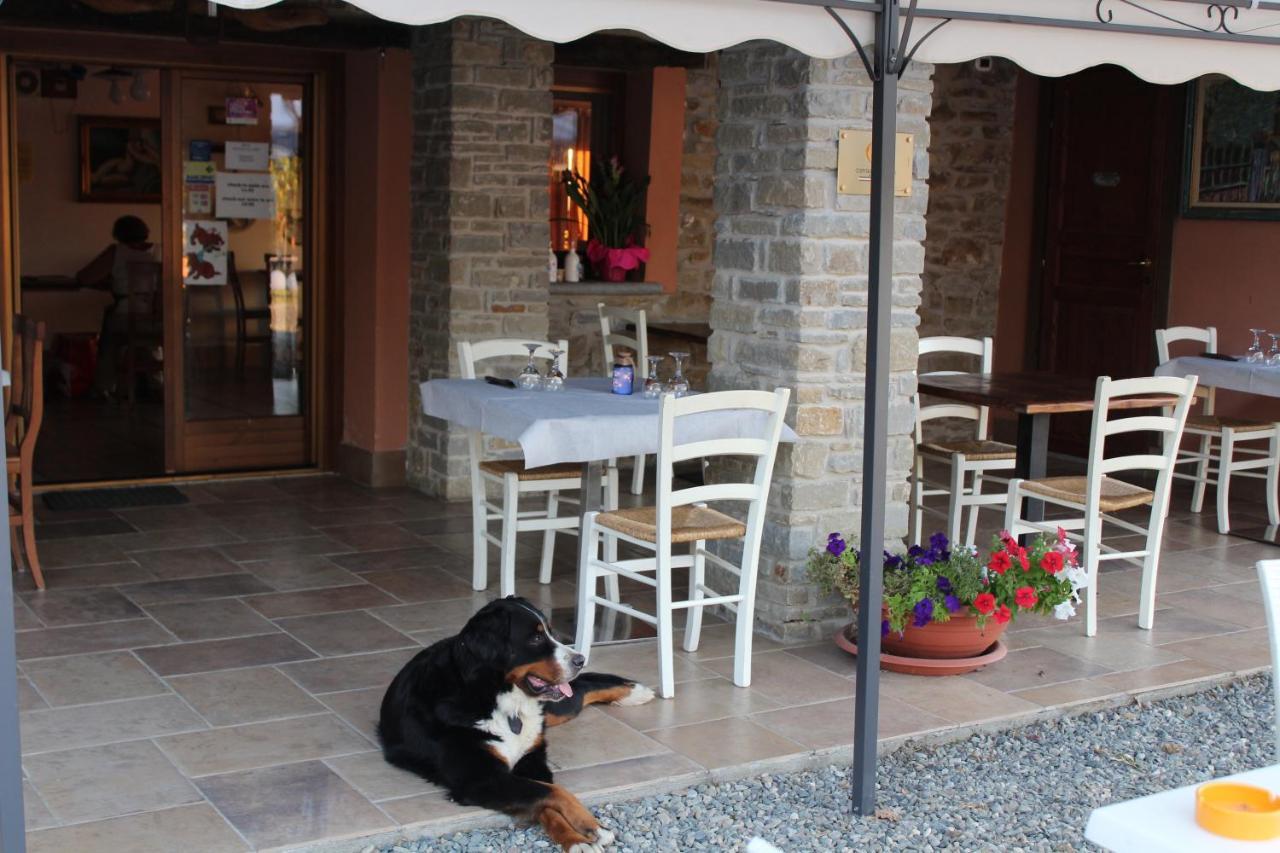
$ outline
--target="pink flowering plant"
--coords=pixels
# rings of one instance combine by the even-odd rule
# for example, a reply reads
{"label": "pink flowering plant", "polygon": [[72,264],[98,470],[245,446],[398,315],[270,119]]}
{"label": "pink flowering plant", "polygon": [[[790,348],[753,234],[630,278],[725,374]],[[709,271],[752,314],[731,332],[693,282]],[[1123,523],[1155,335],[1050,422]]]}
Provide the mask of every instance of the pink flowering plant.
{"label": "pink flowering plant", "polygon": [[[980,629],[993,619],[1000,624],[1011,623],[1020,612],[1052,613],[1059,620],[1072,617],[1079,590],[1087,582],[1087,573],[1080,567],[1075,546],[1067,539],[1066,532],[1060,528],[1056,537],[1038,536],[1025,548],[1005,531],[994,537],[985,557],[972,547],[952,547],[943,533],[934,533],[927,547],[913,545],[900,555],[884,552],[884,606],[888,615],[882,624],[882,633],[903,632],[909,623],[917,629],[931,623],[946,623],[952,616],[975,615]],[[831,533],[824,550],[811,549],[807,565],[808,577],[825,593],[839,593],[856,608],[859,600],[859,553],[848,546],[839,533]]]}

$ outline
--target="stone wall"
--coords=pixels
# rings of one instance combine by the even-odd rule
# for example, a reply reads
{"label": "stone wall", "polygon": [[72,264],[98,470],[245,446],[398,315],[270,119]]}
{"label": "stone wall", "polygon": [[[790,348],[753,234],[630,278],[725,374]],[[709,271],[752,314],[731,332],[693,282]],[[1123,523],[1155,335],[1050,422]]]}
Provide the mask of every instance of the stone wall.
{"label": "stone wall", "polygon": [[417,385],[426,379],[457,375],[457,341],[504,336],[544,339],[547,334],[547,247],[549,243],[546,167],[550,141],[553,45],[526,36],[497,21],[465,18],[413,30],[414,142],[411,182],[412,222],[410,332],[410,426],[408,472],[410,482],[432,494],[458,499],[468,494],[464,435],[422,415]]}
{"label": "stone wall", "polygon": [[[994,335],[1004,236],[1006,205],[1012,157],[1012,135],[1017,68],[1011,62],[997,58],[989,71],[979,71],[972,62],[937,66],[934,75],[934,107],[928,122],[931,129],[928,220],[929,238],[926,247],[920,327],[921,336],[944,335],[978,337]],[[974,365],[952,364],[960,369],[974,369]],[[940,368],[941,362],[929,362],[927,368]]]}
{"label": "stone wall", "polygon": [[[645,309],[649,319],[705,323],[709,316],[714,268],[712,260],[715,216],[714,195],[718,93],[718,56],[709,54],[706,67],[687,69],[678,242],[677,282],[673,293],[646,292],[625,294],[618,291],[640,289],[602,283],[595,287],[553,288],[550,306],[551,336],[570,340],[570,375],[600,375],[604,368],[597,313],[598,302],[620,307]],[[708,369],[705,349],[694,346],[691,380],[700,384]],[[662,343],[651,336],[650,344],[656,349]],[[663,369],[669,371],[673,366],[668,360]]]}
{"label": "stone wall", "polygon": [[[846,603],[820,598],[803,573],[807,551],[833,530],[856,534],[860,518],[869,215],[869,197],[836,195],[835,174],[838,130],[870,127],[871,86],[856,56],[835,60],[815,60],[778,45],[757,43],[723,51],[720,64],[720,119],[716,181],[717,227],[711,349],[712,389],[791,387],[793,408],[788,417],[800,440],[781,452],[773,481],[759,570],[757,617],[759,628],[787,640],[824,637],[849,614]],[[916,134],[913,194],[897,199],[886,532],[889,541],[906,535],[906,476],[910,467],[916,337],[926,211],[932,67],[914,64],[902,80],[898,104],[900,131]]]}

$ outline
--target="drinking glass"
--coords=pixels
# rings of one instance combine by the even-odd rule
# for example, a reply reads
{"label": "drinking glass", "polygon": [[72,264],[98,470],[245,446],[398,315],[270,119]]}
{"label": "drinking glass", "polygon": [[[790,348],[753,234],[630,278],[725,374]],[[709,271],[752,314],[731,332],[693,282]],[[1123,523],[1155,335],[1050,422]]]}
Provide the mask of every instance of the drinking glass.
{"label": "drinking glass", "polygon": [[689,385],[682,371],[684,359],[689,358],[689,353],[685,352],[671,352],[667,354],[675,361],[675,370],[667,386],[667,391],[675,394],[676,398],[686,396],[689,392]]}
{"label": "drinking glass", "polygon": [[543,379],[534,361],[534,356],[540,344],[534,343],[527,343],[523,345],[529,350],[529,358],[528,362],[516,379],[517,388],[522,390],[537,391],[543,389]]}
{"label": "drinking glass", "polygon": [[1267,355],[1266,365],[1271,366],[1280,366],[1280,332],[1268,332],[1267,335],[1271,340],[1271,347]]}
{"label": "drinking glass", "polygon": [[665,357],[660,355],[647,355],[648,371],[643,387],[643,397],[650,399],[659,397],[664,392],[664,385],[658,376],[658,366]]}
{"label": "drinking glass", "polygon": [[1261,342],[1261,336],[1265,333],[1265,329],[1255,329],[1251,328],[1249,330],[1253,337],[1252,343],[1247,352],[1246,357],[1246,361],[1250,363],[1261,363],[1264,359],[1264,354]]}
{"label": "drinking glass", "polygon": [[565,380],[565,376],[561,371],[559,367],[559,360],[565,351],[558,349],[551,349],[549,352],[552,358],[543,385],[543,390],[547,392],[557,392],[564,390]]}

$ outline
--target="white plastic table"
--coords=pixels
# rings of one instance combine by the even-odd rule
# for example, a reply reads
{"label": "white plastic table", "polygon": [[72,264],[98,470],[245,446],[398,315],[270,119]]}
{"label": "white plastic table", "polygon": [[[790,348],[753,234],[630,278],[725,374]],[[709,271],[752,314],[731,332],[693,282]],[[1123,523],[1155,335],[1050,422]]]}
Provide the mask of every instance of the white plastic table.
{"label": "white plastic table", "polygon": [[1242,361],[1229,361],[1198,356],[1184,356],[1171,359],[1155,368],[1156,375],[1185,377],[1191,375],[1198,376],[1200,385],[1280,398],[1280,367]]}
{"label": "white plastic table", "polygon": [[[1092,812],[1084,834],[1087,840],[1117,853],[1231,853],[1246,851],[1253,853],[1280,850],[1280,841],[1239,841],[1212,834],[1201,828],[1195,820],[1195,793],[1197,784],[1103,807]],[[1280,794],[1280,764],[1214,780],[1246,783],[1269,789]]]}

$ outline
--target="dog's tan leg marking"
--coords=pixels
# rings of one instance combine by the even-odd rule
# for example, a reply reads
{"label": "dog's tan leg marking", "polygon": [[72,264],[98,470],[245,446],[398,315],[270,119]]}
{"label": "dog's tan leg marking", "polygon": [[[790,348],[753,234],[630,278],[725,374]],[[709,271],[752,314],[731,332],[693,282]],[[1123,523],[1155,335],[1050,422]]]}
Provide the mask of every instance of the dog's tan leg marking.
{"label": "dog's tan leg marking", "polygon": [[579,845],[589,846],[593,843],[588,837],[577,831],[561,813],[551,806],[545,806],[538,813],[538,820],[549,837],[566,852]]}

